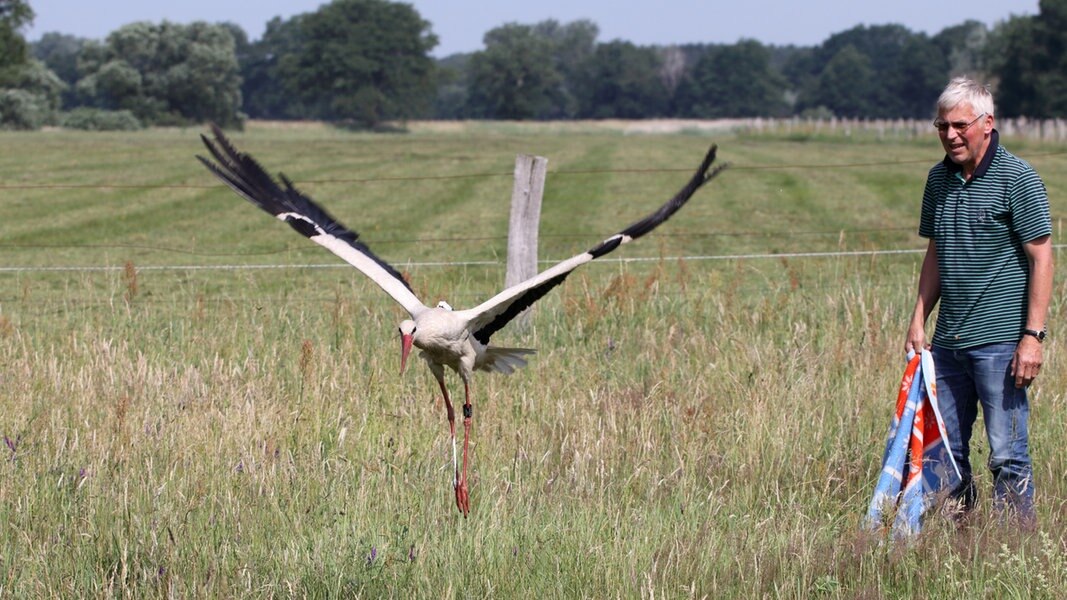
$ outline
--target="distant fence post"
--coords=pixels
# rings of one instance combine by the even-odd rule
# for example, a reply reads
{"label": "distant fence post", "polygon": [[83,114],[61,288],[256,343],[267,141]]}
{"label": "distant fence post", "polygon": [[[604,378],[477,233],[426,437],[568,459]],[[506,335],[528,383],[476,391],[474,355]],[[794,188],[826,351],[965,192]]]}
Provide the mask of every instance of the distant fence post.
{"label": "distant fence post", "polygon": [[[509,223],[507,262],[505,285],[509,287],[535,276],[538,271],[538,235],[540,215],[548,160],[543,157],[527,155],[517,155],[515,163],[514,180]],[[515,323],[521,330],[527,328],[529,321],[529,309],[518,316]]]}

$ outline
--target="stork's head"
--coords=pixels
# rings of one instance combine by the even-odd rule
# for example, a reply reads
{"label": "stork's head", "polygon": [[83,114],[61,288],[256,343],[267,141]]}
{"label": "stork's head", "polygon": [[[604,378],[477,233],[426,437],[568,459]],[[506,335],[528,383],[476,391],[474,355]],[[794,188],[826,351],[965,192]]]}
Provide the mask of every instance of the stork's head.
{"label": "stork's head", "polygon": [[399,330],[401,338],[401,367],[400,371],[402,375],[405,368],[408,356],[411,350],[416,329],[416,323],[412,320],[408,319],[401,322],[399,326]]}

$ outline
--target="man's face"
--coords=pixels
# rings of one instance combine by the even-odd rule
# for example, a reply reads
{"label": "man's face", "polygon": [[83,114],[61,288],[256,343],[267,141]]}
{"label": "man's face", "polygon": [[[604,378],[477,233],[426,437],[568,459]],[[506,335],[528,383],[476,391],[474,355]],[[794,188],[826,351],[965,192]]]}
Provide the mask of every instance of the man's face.
{"label": "man's face", "polygon": [[976,167],[988,144],[988,139],[993,127],[993,116],[986,114],[975,114],[970,104],[962,103],[947,111],[940,112],[937,120],[939,137],[948,156],[953,162],[972,169]]}

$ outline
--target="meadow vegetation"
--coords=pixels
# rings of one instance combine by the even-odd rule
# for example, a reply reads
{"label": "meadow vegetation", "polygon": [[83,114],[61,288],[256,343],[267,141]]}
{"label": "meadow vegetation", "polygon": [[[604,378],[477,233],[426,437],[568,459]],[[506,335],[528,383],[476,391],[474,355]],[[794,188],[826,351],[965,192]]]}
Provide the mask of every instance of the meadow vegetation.
{"label": "meadow vegetation", "polygon": [[[1058,597],[1067,586],[1067,374],[1063,354],[1066,271],[1058,265],[1045,370],[1032,391],[1039,528],[1027,534],[1000,523],[988,500],[987,448],[979,433],[973,451],[984,503],[965,527],[934,514],[913,545],[896,546],[859,528],[876,478],[903,363],[902,344],[924,244],[915,233],[925,172],[941,155],[936,139],[688,132],[634,136],[590,126],[458,125],[450,129],[415,125],[404,135],[352,133],[309,124],[289,128],[254,123],[234,140],[274,171],[282,170],[403,272],[426,301],[472,307],[502,286],[513,156],[526,152],[550,158],[539,255],[550,262],[584,250],[665,200],[685,181],[711,141],[733,166],[649,238],[583,268],[538,305],[528,331],[501,331],[495,343],[539,348],[528,369],[509,377],[482,375],[476,379],[470,517],[464,520],[453,505],[447,424],[436,384],[421,363],[398,378],[400,309],[360,274],[218,185],[192,157],[203,151],[194,128],[110,134],[61,131],[0,134],[0,376],[0,597],[394,597],[895,598],[921,595],[978,598]],[[1067,203],[1067,153],[1063,147],[1006,142],[1041,172],[1052,196],[1057,246]]]}

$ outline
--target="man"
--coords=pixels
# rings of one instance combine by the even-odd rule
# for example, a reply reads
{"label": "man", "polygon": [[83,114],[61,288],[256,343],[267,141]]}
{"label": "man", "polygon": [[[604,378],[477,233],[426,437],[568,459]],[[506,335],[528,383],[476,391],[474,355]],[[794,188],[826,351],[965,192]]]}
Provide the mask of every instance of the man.
{"label": "man", "polygon": [[[1042,367],[1047,311],[1051,294],[1053,269],[1050,210],[1045,186],[1031,166],[1002,148],[994,122],[994,103],[988,90],[970,79],[958,78],[948,83],[937,103],[936,127],[947,157],[930,170],[924,191],[919,234],[929,240],[920,275],[917,299],[904,347],[907,352],[931,348],[935,367],[938,399],[952,451],[962,475],[962,483],[952,494],[969,510],[977,499],[968,448],[979,404],[982,408],[990,454],[988,463],[994,480],[995,505],[1014,514],[1024,524],[1034,524],[1032,465],[1029,450],[1027,389]],[[937,302],[941,301],[931,346],[925,343],[925,324]]]}

